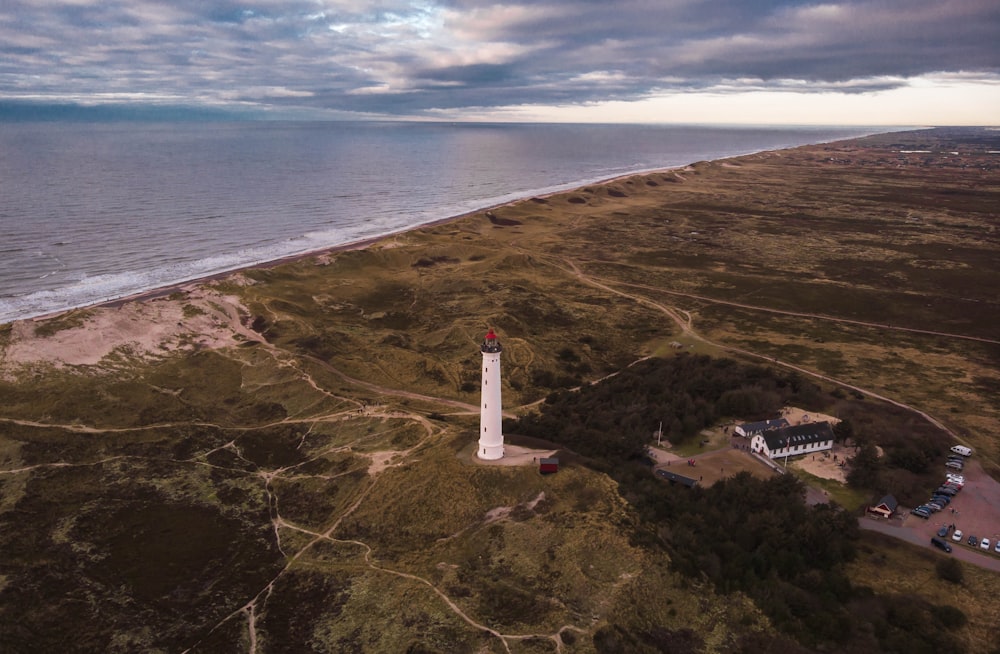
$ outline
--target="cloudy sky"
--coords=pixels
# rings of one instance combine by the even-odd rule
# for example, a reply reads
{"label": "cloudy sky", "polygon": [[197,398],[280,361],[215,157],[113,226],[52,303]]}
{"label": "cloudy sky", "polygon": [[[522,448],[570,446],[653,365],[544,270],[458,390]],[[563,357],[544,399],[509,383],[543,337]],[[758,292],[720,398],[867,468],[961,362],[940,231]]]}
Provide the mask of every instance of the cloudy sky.
{"label": "cloudy sky", "polygon": [[1000,123],[1000,3],[996,0],[863,0],[800,2],[793,0],[528,0],[506,3],[457,0],[0,0],[0,106],[17,107],[67,104],[239,111],[256,116],[317,118],[390,117],[453,120],[527,120],[930,125]]}

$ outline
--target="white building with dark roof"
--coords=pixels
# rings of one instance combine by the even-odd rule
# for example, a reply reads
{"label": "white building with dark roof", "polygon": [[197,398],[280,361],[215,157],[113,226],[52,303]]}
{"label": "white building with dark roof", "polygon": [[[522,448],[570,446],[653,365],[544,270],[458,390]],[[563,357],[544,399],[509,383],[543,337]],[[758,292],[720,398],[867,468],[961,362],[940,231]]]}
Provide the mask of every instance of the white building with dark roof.
{"label": "white building with dark roof", "polygon": [[832,449],[834,440],[833,430],[829,422],[817,422],[779,428],[759,433],[752,438],[750,447],[753,452],[766,456],[771,459],[789,456],[797,456]]}

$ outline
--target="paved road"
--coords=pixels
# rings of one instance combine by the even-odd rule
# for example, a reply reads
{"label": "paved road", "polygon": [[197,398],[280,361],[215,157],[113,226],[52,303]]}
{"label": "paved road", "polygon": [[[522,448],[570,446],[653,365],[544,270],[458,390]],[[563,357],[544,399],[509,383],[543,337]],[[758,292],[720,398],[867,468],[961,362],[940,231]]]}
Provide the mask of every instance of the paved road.
{"label": "paved road", "polygon": [[[880,520],[874,520],[870,518],[859,518],[859,526],[864,529],[881,533],[924,547],[931,547],[929,539],[919,532]],[[995,571],[1000,572],[1000,557],[990,554],[982,553],[965,546],[960,546],[948,539],[953,546],[953,550],[951,555],[967,563]]]}

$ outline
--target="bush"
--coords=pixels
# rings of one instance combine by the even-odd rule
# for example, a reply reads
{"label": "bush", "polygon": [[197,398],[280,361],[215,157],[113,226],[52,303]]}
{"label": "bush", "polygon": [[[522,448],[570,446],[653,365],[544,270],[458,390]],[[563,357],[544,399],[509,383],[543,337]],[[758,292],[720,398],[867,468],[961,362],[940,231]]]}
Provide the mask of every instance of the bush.
{"label": "bush", "polygon": [[935,567],[937,575],[940,579],[956,584],[962,584],[964,579],[964,570],[962,565],[956,558],[941,558],[937,563]]}
{"label": "bush", "polygon": [[949,605],[941,605],[934,611],[942,625],[946,628],[954,630],[965,626],[968,621],[967,616],[959,608]]}

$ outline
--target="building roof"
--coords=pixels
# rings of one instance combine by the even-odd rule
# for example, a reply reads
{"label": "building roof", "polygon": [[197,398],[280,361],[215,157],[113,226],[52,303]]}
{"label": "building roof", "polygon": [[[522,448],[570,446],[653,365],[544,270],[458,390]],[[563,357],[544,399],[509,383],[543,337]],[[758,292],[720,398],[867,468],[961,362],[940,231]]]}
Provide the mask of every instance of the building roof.
{"label": "building roof", "polygon": [[894,496],[890,494],[885,496],[875,505],[876,507],[884,505],[890,512],[895,512],[898,507],[898,502]]}
{"label": "building roof", "polygon": [[833,430],[828,422],[818,422],[816,423],[807,423],[764,432],[762,435],[770,451],[781,449],[787,446],[792,447],[799,445],[805,445],[834,439]]}
{"label": "building roof", "polygon": [[657,475],[672,482],[681,484],[688,487],[692,487],[698,484],[698,480],[663,469],[659,469],[655,471]]}
{"label": "building roof", "polygon": [[484,353],[497,353],[502,352],[502,348],[493,329],[489,328],[488,332],[485,336],[484,340],[481,346],[481,351]]}
{"label": "building roof", "polygon": [[540,464],[544,464],[559,465],[559,459],[551,457],[546,457],[544,458],[540,458],[539,461]]}
{"label": "building roof", "polygon": [[754,434],[773,429],[790,426],[788,422],[785,418],[778,418],[769,420],[742,424],[738,426],[743,433]]}

